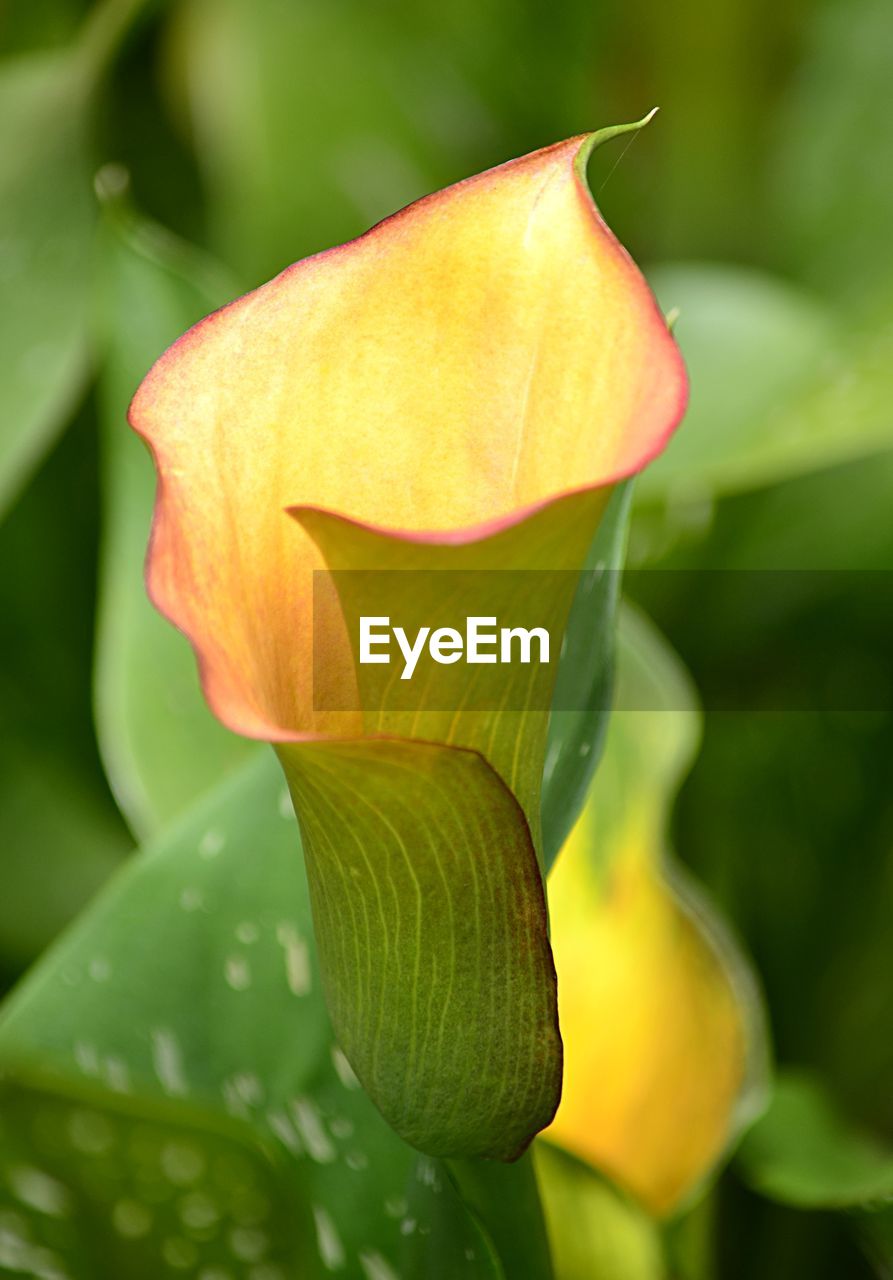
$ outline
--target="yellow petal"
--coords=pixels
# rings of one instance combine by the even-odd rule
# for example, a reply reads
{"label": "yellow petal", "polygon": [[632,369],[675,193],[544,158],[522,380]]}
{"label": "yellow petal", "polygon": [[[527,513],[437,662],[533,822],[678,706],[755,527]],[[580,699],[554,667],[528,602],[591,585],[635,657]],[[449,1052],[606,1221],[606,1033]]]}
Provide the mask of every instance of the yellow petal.
{"label": "yellow petal", "polygon": [[[668,1213],[698,1184],[725,1149],[744,1111],[757,1104],[763,1036],[748,973],[712,913],[691,886],[664,865],[666,812],[697,743],[698,717],[684,673],[645,621],[626,613],[621,650],[620,709],[613,713],[604,757],[590,797],[548,883],[553,947],[559,982],[559,1010],[565,1049],[563,1100],[548,1136],[567,1150],[608,1173],[656,1213]],[[636,703],[629,691],[635,681]]]}
{"label": "yellow petal", "polygon": [[658,451],[681,416],[687,388],[679,354],[639,272],[601,220],[581,174],[590,139],[582,136],[535,153],[419,201],[352,243],[308,259],[199,324],[157,362],[134,398],[130,421],[151,445],[161,477],[148,579],[155,603],[190,637],[199,654],[206,693],[218,716],[240,733],[275,740],[360,731],[356,719],[313,713],[310,620],[312,570],[324,563],[309,534],[286,516],[285,508],[314,507],[430,541],[476,540],[573,491],[602,487],[639,469]]}

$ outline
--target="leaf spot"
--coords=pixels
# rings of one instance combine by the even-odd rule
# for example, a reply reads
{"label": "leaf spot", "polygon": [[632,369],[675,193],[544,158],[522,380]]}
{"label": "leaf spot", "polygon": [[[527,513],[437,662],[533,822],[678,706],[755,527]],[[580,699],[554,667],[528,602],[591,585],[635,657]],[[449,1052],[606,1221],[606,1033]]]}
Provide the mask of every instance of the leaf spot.
{"label": "leaf spot", "polygon": [[337,1153],[335,1148],[324,1128],[320,1117],[312,1102],[305,1098],[297,1098],[291,1104],[292,1117],[298,1133],[310,1157],[319,1163],[330,1163],[336,1159]]}
{"label": "leaf spot", "polygon": [[162,1256],[169,1266],[175,1269],[185,1270],[194,1267],[198,1256],[195,1245],[191,1242],[179,1237],[173,1237],[165,1240],[162,1247]]}
{"label": "leaf spot", "polygon": [[199,843],[199,854],[203,859],[210,860],[217,856],[225,846],[225,834],[216,828],[212,828],[205,832]]}
{"label": "leaf spot", "polygon": [[245,958],[235,954],[228,957],[225,964],[224,974],[227,985],[234,991],[243,991],[249,988],[251,984],[251,973],[249,964]]}
{"label": "leaf spot", "polygon": [[153,1064],[157,1077],[167,1095],[176,1096],[184,1096],[189,1092],[183,1068],[180,1046],[175,1034],[168,1028],[156,1028],[151,1033]]}
{"label": "leaf spot", "polygon": [[360,1252],[359,1259],[366,1280],[398,1280],[397,1274],[378,1251],[365,1250]]}
{"label": "leaf spot", "polygon": [[89,964],[88,971],[90,978],[97,983],[107,982],[112,972],[110,963],[103,957],[95,957]]}
{"label": "leaf spot", "polygon": [[192,1192],[182,1199],[179,1206],[179,1214],[181,1222],[187,1231],[199,1232],[205,1237],[220,1221],[220,1212],[214,1200],[209,1196],[201,1192]]}
{"label": "leaf spot", "polygon": [[235,934],[238,941],[246,945],[254,944],[258,939],[260,932],[257,925],[249,921],[244,921],[239,924],[235,930]]}
{"label": "leaf spot", "polygon": [[115,1057],[109,1057],[105,1060],[102,1073],[110,1089],[118,1093],[128,1093],[130,1086],[129,1070],[126,1063],[122,1059]]}
{"label": "leaf spot", "polygon": [[92,1077],[98,1076],[101,1071],[99,1057],[96,1049],[93,1044],[81,1041],[76,1043],[74,1047],[74,1055],[76,1064],[85,1075]]}
{"label": "leaf spot", "polygon": [[193,912],[201,909],[204,905],[204,896],[202,890],[194,886],[186,886],[181,892],[179,900],[180,906],[185,912]]}
{"label": "leaf spot", "polygon": [[329,1122],[329,1127],[332,1134],[337,1140],[344,1140],[352,1136],[354,1132],[354,1124],[347,1116],[335,1116]]}
{"label": "leaf spot", "polygon": [[263,1263],[257,1266],[252,1267],[248,1274],[248,1280],[285,1280],[284,1274],[278,1266],[268,1263]]}
{"label": "leaf spot", "polygon": [[289,988],[295,996],[304,996],[310,992],[312,984],[308,949],[306,941],[302,938],[295,927],[287,922],[281,922],[277,928],[277,939],[285,954],[286,977]]}
{"label": "leaf spot", "polygon": [[105,1117],[95,1112],[86,1110],[76,1110],[70,1114],[67,1127],[69,1138],[76,1149],[86,1155],[97,1156],[107,1153],[114,1145],[114,1134],[111,1126]]}
{"label": "leaf spot", "polygon": [[203,1176],[206,1167],[204,1155],[196,1146],[183,1142],[169,1142],[163,1147],[160,1160],[162,1171],[171,1183],[177,1186],[186,1186],[196,1182]]}
{"label": "leaf spot", "polygon": [[266,1235],[261,1231],[245,1227],[237,1227],[230,1233],[229,1240],[230,1247],[235,1257],[242,1261],[249,1262],[258,1262],[268,1250],[268,1241]]}
{"label": "leaf spot", "polygon": [[44,1172],[32,1166],[16,1166],[9,1170],[8,1180],[13,1193],[21,1203],[41,1213],[51,1217],[65,1217],[71,1213],[71,1195],[67,1188]]}
{"label": "leaf spot", "polygon": [[267,1121],[274,1134],[288,1151],[295,1155],[303,1154],[302,1144],[289,1119],[285,1113],[280,1111],[272,1111],[267,1113]]}
{"label": "leaf spot", "polygon": [[329,1270],[334,1271],[344,1266],[345,1260],[345,1251],[332,1219],[323,1207],[313,1205],[313,1214],[316,1227],[318,1252],[323,1265]]}
{"label": "leaf spot", "polygon": [[349,1090],[355,1090],[359,1088],[359,1082],[348,1060],[340,1048],[333,1045],[331,1051],[332,1063],[342,1085]]}

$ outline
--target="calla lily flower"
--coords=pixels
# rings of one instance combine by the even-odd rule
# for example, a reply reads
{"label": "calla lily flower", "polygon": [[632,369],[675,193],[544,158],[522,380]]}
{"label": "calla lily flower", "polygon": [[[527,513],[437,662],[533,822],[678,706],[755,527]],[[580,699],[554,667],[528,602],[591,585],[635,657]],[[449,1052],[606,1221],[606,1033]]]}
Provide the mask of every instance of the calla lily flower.
{"label": "calla lily flower", "polygon": [[[352,1065],[385,1116],[407,1140],[432,1153],[514,1157],[551,1117],[560,1093],[561,1050],[539,857],[539,793],[547,718],[546,711],[318,709],[313,691],[344,670],[351,643],[337,608],[313,631],[315,569],[578,569],[616,481],[638,472],[663,446],[683,413],[687,386],[681,358],[643,277],[601,219],[585,181],[590,150],[625,126],[557,144],[426,197],[352,242],[291,266],[273,281],[201,322],[160,358],[135,395],[129,419],[153,451],[160,480],[147,574],[152,599],[194,645],[208,702],[219,718],[236,732],[276,744],[301,823],[323,974],[335,1030]],[[563,618],[570,600],[555,599],[556,617]]]}

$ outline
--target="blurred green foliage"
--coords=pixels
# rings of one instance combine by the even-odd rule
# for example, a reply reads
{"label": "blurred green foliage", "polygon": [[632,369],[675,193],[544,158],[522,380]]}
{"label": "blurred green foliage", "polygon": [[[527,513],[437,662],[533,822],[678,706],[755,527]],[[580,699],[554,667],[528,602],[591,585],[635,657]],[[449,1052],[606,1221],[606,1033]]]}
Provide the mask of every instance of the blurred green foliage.
{"label": "blurred green foliage", "polygon": [[[141,839],[181,813],[226,771],[245,779],[252,762],[204,713],[186,644],[148,611],[137,577],[153,483],[150,463],[121,422],[127,394],[166,342],[197,315],[302,256],[352,236],[416,196],[531,148],[660,105],[662,114],[631,146],[598,156],[591,179],[609,223],[651,275],[663,306],[681,308],[676,331],[694,377],[690,423],[639,487],[630,544],[635,565],[692,571],[642,588],[642,597],[696,675],[709,669],[712,694],[736,704],[747,659],[749,697],[796,682],[804,661],[851,674],[851,689],[826,710],[708,713],[703,749],[676,807],[674,846],[736,927],[760,972],[779,1062],[808,1070],[834,1103],[777,1102],[709,1195],[664,1233],[662,1263],[654,1229],[603,1188],[606,1247],[637,1230],[624,1262],[602,1262],[606,1280],[666,1272],[685,1280],[889,1276],[893,1261],[889,1209],[833,1213],[835,1171],[852,1172],[867,1133],[878,1164],[893,1133],[893,930],[893,727],[890,716],[890,630],[870,615],[871,571],[893,569],[893,123],[893,13],[887,0],[680,0],[679,4],[570,0],[559,7],[396,0],[169,0],[165,3],[0,0],[0,499],[6,510],[0,529],[0,976],[10,987]],[[743,617],[733,600],[707,594],[700,570],[787,570],[785,601]],[[78,1105],[31,1076],[2,1086],[46,1106]],[[160,844],[154,862],[135,864],[118,891],[135,893],[165,856]],[[159,1129],[202,1123],[174,1109],[152,1119]],[[178,727],[174,748],[151,727],[169,713]],[[805,569],[845,571],[839,591]],[[477,1230],[460,1212],[445,1233]],[[107,1123],[131,1123],[114,1105]]]}

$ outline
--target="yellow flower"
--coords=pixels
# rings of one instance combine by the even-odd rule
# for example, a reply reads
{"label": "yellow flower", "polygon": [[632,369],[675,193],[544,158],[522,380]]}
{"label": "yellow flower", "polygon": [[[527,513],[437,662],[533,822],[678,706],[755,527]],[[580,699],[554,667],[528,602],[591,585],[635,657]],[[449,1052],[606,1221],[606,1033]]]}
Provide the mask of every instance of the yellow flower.
{"label": "yellow flower", "polygon": [[[590,150],[616,129],[547,147],[421,200],[351,243],[308,259],[199,324],[162,356],[136,394],[129,419],[154,452],[160,481],[147,577],[154,602],[192,640],[210,707],[233,731],[276,743],[301,823],[323,976],[336,1033],[356,1072],[389,1121],[409,1141],[432,1153],[515,1156],[556,1110],[562,1076],[554,977],[539,866],[539,802],[549,698],[494,713],[424,704],[398,712],[362,702],[322,707],[314,697],[353,673],[349,600],[313,612],[315,569],[579,569],[615,482],[640,470],[663,445],[684,412],[687,385],[681,358],[643,277],[601,219],[585,181]],[[438,603],[437,572],[430,573],[409,603],[417,614]],[[550,609],[561,628],[570,604],[566,575],[557,574]]]}

